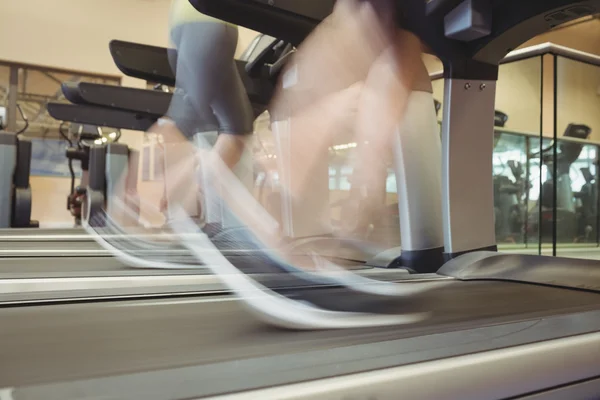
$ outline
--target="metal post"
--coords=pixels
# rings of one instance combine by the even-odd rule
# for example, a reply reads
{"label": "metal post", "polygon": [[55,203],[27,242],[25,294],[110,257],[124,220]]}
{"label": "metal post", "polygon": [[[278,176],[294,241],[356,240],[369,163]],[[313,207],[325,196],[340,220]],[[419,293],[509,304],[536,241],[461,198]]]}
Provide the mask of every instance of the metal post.
{"label": "metal post", "polygon": [[543,156],[542,152],[543,146],[543,140],[545,128],[545,92],[544,90],[545,86],[544,57],[542,54],[541,58],[540,89],[540,119],[539,154],[539,174],[538,207],[538,218],[537,222],[538,232],[538,255],[542,255],[543,242],[542,227],[542,200],[543,182],[542,174]]}
{"label": "metal post", "polygon": [[453,79],[447,79],[445,85],[443,129],[443,213],[445,254],[449,259],[466,252],[485,249],[496,250],[493,197],[493,163],[494,113],[495,103],[496,81]]}
{"label": "metal post", "polygon": [[558,166],[557,164],[558,150],[557,135],[558,137],[557,126],[557,116],[558,112],[557,105],[557,56],[552,54],[553,60],[553,134],[553,204],[552,241],[552,253],[555,258],[557,255],[557,220],[558,176]]}

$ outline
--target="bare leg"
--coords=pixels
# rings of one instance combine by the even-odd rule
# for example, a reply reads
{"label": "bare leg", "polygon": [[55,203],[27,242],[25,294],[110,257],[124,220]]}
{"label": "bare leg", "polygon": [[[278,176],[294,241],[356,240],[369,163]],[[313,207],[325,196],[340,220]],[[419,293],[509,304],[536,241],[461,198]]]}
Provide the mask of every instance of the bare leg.
{"label": "bare leg", "polygon": [[328,152],[336,137],[353,135],[358,101],[371,64],[384,48],[384,35],[378,28],[378,18],[369,4],[362,4],[353,0],[338,1],[332,16],[322,23],[302,45],[285,71],[271,110],[274,134],[279,147],[278,161],[280,169],[284,226],[287,235],[294,237],[321,235],[331,233],[329,204],[329,191],[327,173]]}
{"label": "bare leg", "polygon": [[234,135],[225,133],[221,133],[218,137],[213,149],[220,157],[224,162],[226,166],[232,169],[238,164],[247,148],[247,136]]}
{"label": "bare leg", "polygon": [[[195,156],[196,148],[192,142],[179,131],[174,123],[165,120],[151,128],[151,132],[163,135],[165,154],[169,154],[163,162],[165,182],[163,196],[160,202],[160,206],[165,212],[168,208],[168,198],[176,198],[180,204],[187,204],[188,211],[194,210],[194,205],[198,203],[198,192],[203,190],[198,187],[195,170],[199,167]],[[228,168],[233,170],[239,162],[247,148],[248,136],[220,134],[217,139],[211,151],[220,157]],[[178,168],[166,168],[165,164],[176,164]],[[195,216],[199,216],[201,210],[196,209]]]}
{"label": "bare leg", "polygon": [[404,117],[410,94],[414,90],[432,91],[427,70],[421,60],[420,40],[408,32],[402,31],[398,33],[397,40],[374,62],[368,75],[358,108],[359,112],[356,123],[356,140],[358,144],[352,184],[358,189],[353,192],[354,202],[360,202],[362,211],[360,218],[363,225],[377,218],[377,214],[385,205],[385,180],[387,176],[387,160],[391,159],[392,138]]}

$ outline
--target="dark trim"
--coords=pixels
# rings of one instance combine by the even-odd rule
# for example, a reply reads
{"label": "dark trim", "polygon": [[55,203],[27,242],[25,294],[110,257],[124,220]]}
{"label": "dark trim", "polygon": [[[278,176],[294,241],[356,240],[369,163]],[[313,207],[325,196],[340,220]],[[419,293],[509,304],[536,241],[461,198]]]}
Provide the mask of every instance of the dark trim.
{"label": "dark trim", "polygon": [[[558,162],[557,164],[558,156],[558,125],[557,127],[558,120],[557,116],[558,112],[558,97],[557,99],[558,91],[558,75],[557,77],[558,69],[558,58],[556,55],[552,55],[553,59],[553,142],[553,202],[553,208],[552,212],[553,216],[552,229],[552,253],[555,258],[557,255],[557,211],[558,203],[557,205],[558,193]],[[542,159],[540,153],[540,167],[542,164]],[[541,220],[542,216],[540,213],[540,229],[541,227]]]}
{"label": "dark trim", "polygon": [[112,40],[109,44],[109,49],[114,62],[120,71],[125,75],[168,86],[175,86],[175,77],[169,62],[169,52],[175,50],[162,47],[146,45],[130,42],[118,40]]}
{"label": "dark trim", "polygon": [[98,106],[113,109],[118,109],[137,113],[155,115],[161,116],[166,114],[172,100],[173,94],[167,92],[109,85],[81,82],[75,83],[63,83],[62,88],[63,93],[70,102],[79,105],[83,105]]}
{"label": "dark trim", "polygon": [[[538,207],[538,219],[537,223],[538,231],[538,254],[542,255],[542,231],[541,227],[542,219],[542,192],[543,184],[541,170],[542,172],[542,160],[541,156],[543,147],[544,115],[544,89],[545,85],[544,78],[545,75],[544,62],[545,55],[541,55],[540,87],[540,133],[539,137],[540,141],[539,154],[540,154],[539,171],[539,178],[540,176],[539,184]],[[529,157],[529,149],[527,153],[527,159],[529,164],[531,161],[531,157]],[[528,209],[528,202],[526,205],[526,209]],[[530,191],[528,189],[528,197]]]}
{"label": "dark trim", "polygon": [[[280,1],[276,3],[264,0],[245,1],[235,0],[190,0],[191,4],[200,12],[268,35],[290,43],[297,47],[310,33],[333,9],[334,1],[330,0],[305,0],[301,2],[285,0]],[[303,7],[319,7],[309,16],[294,12],[300,3]]]}
{"label": "dark trim", "polygon": [[61,121],[66,121],[93,125],[118,129],[125,129],[139,131],[147,131],[156,121],[161,116],[157,115],[135,113],[118,109],[112,109],[104,107],[58,103],[51,102],[47,106],[48,113],[54,118]]}
{"label": "dark trim", "polygon": [[17,159],[13,182],[16,188],[29,188],[29,183],[32,152],[32,143],[30,139],[25,137],[18,137],[17,144]]}
{"label": "dark trim", "polygon": [[499,66],[480,62],[473,60],[460,60],[444,67],[444,78],[449,79],[466,79],[481,80],[494,81],[498,80]]}
{"label": "dark trim", "polygon": [[484,251],[487,252],[497,252],[498,250],[497,244],[492,246],[476,249],[474,249],[462,252],[454,253],[444,253],[444,260],[446,263],[450,261],[463,255],[471,253]]}
{"label": "dark trim", "polygon": [[107,156],[110,155],[123,155],[128,156],[129,154],[129,149],[127,145],[118,143],[112,143],[107,145],[107,151],[106,149]]}
{"label": "dark trim", "polygon": [[410,251],[402,251],[401,256],[390,265],[390,268],[399,268],[397,267],[408,269],[410,272],[419,274],[430,273],[435,273],[445,264],[444,253],[444,247]]}
{"label": "dark trim", "polygon": [[106,158],[106,145],[94,145],[90,147],[89,168],[89,182],[88,187],[92,190],[104,193],[106,182],[105,176]]}
{"label": "dark trim", "polygon": [[17,146],[17,137],[14,133],[6,132],[0,132],[0,145],[15,146]]}

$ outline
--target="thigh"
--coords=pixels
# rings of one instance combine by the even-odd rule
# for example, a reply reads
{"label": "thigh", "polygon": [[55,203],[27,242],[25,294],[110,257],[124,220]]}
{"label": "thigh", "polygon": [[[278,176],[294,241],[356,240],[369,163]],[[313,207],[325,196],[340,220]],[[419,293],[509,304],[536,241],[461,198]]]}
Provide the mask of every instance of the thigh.
{"label": "thigh", "polygon": [[223,65],[227,60],[231,63],[237,42],[237,37],[231,37],[230,27],[223,23],[207,21],[182,24],[172,31],[172,39],[177,48],[176,67],[176,94],[171,105],[170,113],[181,127],[185,128],[185,135],[191,135],[200,131],[215,131],[219,129],[219,123],[211,106],[219,92],[219,87],[224,80]]}
{"label": "thigh", "polygon": [[386,43],[381,33],[378,19],[373,9],[355,4],[352,0],[346,5],[337,7],[333,14],[321,24],[317,28],[298,50],[282,75],[272,107],[276,114],[293,114],[297,111],[309,106],[317,99],[347,88],[358,82],[364,81],[373,62],[386,47]]}

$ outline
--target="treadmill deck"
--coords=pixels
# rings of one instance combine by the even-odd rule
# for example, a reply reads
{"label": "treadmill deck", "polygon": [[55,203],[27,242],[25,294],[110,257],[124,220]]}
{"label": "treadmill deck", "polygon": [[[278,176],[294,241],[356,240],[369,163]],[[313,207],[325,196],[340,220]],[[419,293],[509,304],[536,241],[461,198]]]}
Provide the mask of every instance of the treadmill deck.
{"label": "treadmill deck", "polygon": [[[418,361],[417,355],[432,350],[432,358],[439,357],[452,346],[444,338],[454,332],[465,329],[496,329],[496,333],[459,334],[458,340],[477,343],[479,347],[498,345],[513,334],[519,334],[555,316],[583,313],[573,321],[580,321],[556,326],[579,330],[576,334],[600,331],[600,296],[596,293],[506,282],[454,282],[447,286],[422,296],[417,301],[427,303],[434,312],[432,318],[416,325],[362,330],[299,332],[272,329],[255,320],[235,298],[226,296],[203,296],[193,299],[162,301],[142,301],[71,304],[51,306],[0,308],[0,388],[23,388],[39,385],[146,372],[233,362],[239,366],[230,371],[228,377],[231,387],[247,381],[244,377],[252,371],[252,364],[242,366],[243,360],[265,360],[271,357],[315,354],[347,347],[343,354],[351,354],[352,346],[375,345],[400,339],[416,340],[407,360]],[[333,359],[319,357],[312,360],[314,369],[323,372],[323,363],[330,365],[330,375],[340,375],[345,369],[360,370],[368,366],[375,354],[357,354],[354,360],[332,366]],[[219,393],[206,377],[199,376],[193,384],[201,386],[202,395]],[[419,339],[431,339],[443,332],[433,348],[420,348]],[[544,329],[542,334],[553,335],[561,329]],[[286,377],[286,383],[292,383],[301,373]],[[540,340],[540,333],[529,339],[530,343]],[[169,379],[162,385],[178,385]],[[261,381],[252,381],[255,386],[260,387]],[[277,375],[277,368],[272,366],[273,375]]]}

